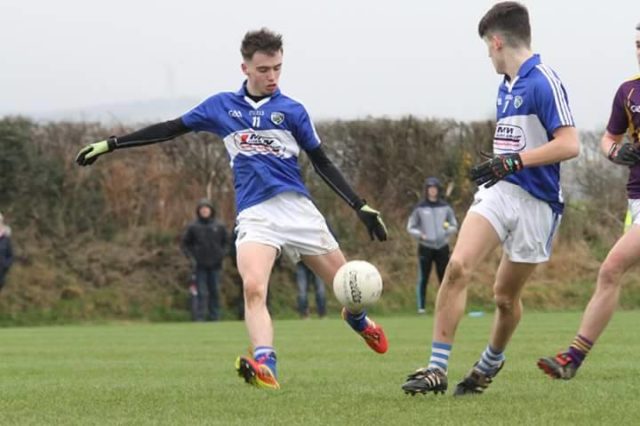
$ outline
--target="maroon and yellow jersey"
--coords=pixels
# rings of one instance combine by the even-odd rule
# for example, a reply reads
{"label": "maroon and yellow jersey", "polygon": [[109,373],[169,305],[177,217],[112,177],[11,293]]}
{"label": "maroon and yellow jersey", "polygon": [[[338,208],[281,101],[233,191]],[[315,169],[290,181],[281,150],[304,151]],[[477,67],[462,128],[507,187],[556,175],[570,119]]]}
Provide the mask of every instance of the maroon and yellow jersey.
{"label": "maroon and yellow jersey", "polygon": [[[640,144],[640,74],[633,78],[624,82],[617,91],[613,103],[610,118],[607,127],[607,131],[613,135],[621,135],[627,133],[634,144]],[[628,197],[631,199],[640,199],[640,164],[631,167],[627,187]]]}

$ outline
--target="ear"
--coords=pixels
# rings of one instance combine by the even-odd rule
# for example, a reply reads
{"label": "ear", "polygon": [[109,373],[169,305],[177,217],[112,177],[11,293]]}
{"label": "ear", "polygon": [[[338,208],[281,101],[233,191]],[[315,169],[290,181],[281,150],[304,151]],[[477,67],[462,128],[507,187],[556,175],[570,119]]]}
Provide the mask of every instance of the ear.
{"label": "ear", "polygon": [[241,64],[241,69],[243,73],[244,74],[248,76],[248,65],[244,62],[242,63]]}
{"label": "ear", "polygon": [[500,34],[494,33],[491,37],[491,43],[493,47],[495,50],[499,50],[503,48],[504,46],[504,40]]}

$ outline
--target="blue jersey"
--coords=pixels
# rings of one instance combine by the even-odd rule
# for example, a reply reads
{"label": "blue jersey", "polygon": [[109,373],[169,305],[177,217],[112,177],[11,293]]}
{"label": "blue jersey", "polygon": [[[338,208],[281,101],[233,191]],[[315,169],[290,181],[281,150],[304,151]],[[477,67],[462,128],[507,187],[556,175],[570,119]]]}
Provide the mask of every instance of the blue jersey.
{"label": "blue jersey", "polygon": [[[564,87],[555,72],[541,62],[537,53],[522,64],[516,77],[511,81],[505,79],[499,89],[497,101],[497,122],[493,146],[494,154],[519,153],[539,147],[553,139],[553,134],[559,127],[574,126],[574,122]],[[548,203],[554,212],[561,214],[564,206],[560,184],[560,163],[526,168],[517,173],[507,176],[505,180],[521,187],[535,197]]]}
{"label": "blue jersey", "polygon": [[246,82],[238,92],[224,92],[212,96],[181,117],[187,127],[196,131],[207,131],[215,134],[222,138],[229,156],[234,178],[236,195],[237,213],[283,192],[296,192],[310,197],[303,181],[298,163],[298,159],[301,149],[308,151],[317,148],[321,143],[310,118],[302,104],[282,94],[277,90],[273,95],[256,102],[247,96]]}

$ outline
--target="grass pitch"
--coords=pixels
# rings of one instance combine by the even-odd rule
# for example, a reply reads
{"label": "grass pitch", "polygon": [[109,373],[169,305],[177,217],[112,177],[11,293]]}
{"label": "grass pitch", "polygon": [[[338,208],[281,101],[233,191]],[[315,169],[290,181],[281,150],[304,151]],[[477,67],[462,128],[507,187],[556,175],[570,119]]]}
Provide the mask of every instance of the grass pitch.
{"label": "grass pitch", "polygon": [[433,318],[413,316],[378,318],[389,336],[390,350],[386,355],[376,355],[340,319],[314,320],[284,320],[275,322],[281,391],[257,390],[243,383],[233,370],[234,358],[248,349],[244,323],[120,324],[0,329],[0,424],[143,424],[298,425],[356,424],[379,425],[424,424],[638,424],[640,416],[640,336],[638,332],[640,312],[619,312],[575,379],[565,382],[550,380],[534,366],[538,356],[553,354],[571,342],[580,318],[580,313],[526,313],[507,353],[507,364],[484,396],[453,399],[451,392],[485,347],[492,315],[462,320],[450,365],[450,386],[448,395],[407,396],[399,389],[406,375],[426,362]]}

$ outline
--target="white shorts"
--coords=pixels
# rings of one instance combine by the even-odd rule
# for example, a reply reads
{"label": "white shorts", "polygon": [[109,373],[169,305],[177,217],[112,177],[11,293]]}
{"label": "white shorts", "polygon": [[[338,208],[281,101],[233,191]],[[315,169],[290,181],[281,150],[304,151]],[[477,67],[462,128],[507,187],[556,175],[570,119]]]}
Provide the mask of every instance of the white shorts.
{"label": "white shorts", "polygon": [[628,208],[631,215],[631,224],[640,225],[640,199],[628,199]]}
{"label": "white shorts", "polygon": [[256,205],[250,207],[242,211],[237,217],[236,230],[237,234],[236,247],[245,242],[256,242],[275,247],[279,251],[283,251],[296,264],[300,259],[301,255],[322,255],[338,249],[339,245],[329,229],[325,219],[312,202],[308,198],[301,194],[293,192],[284,192]]}
{"label": "white shorts", "polygon": [[551,251],[553,239],[561,219],[561,215],[552,211],[551,207],[545,202],[534,197],[519,186],[501,180],[495,185],[487,189],[481,187],[475,195],[473,203],[469,210],[481,215],[491,223],[503,244],[503,248],[509,259],[514,262],[527,263],[542,263],[548,261]]}

